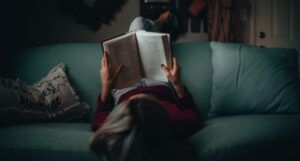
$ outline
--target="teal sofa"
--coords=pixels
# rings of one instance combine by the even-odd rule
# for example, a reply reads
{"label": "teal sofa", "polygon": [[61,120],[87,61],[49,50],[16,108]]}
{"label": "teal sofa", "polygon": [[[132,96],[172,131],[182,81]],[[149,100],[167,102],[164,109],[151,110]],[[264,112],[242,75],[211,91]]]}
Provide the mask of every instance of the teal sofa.
{"label": "teal sofa", "polygon": [[[102,160],[101,156],[94,155],[89,149],[89,138],[92,132],[90,125],[96,106],[96,98],[101,90],[99,75],[100,62],[101,56],[101,46],[96,43],[70,43],[68,44],[60,44],[37,47],[25,50],[21,52],[11,54],[1,65],[1,76],[7,78],[19,78],[31,84],[37,81],[46,74],[51,68],[60,63],[64,63],[67,67],[67,73],[72,84],[78,93],[81,99],[89,104],[92,109],[81,121],[75,122],[38,123],[19,125],[0,127],[0,160],[6,161],[27,160],[32,161],[36,160],[43,161],[64,161],[68,160],[77,161],[85,161]],[[204,121],[203,127],[186,141],[192,146],[200,161],[296,161],[300,161],[300,115],[245,115],[221,116],[210,119],[208,117],[208,113],[211,107],[212,85],[213,68],[212,63],[212,50],[208,42],[194,42],[190,43],[180,43],[172,45],[172,54],[176,56],[182,68],[182,80],[193,96],[199,111]]]}

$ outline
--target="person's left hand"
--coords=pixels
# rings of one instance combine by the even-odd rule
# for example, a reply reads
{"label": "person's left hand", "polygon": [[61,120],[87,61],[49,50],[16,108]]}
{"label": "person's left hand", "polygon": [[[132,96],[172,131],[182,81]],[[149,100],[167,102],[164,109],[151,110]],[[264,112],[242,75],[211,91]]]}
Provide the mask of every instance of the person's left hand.
{"label": "person's left hand", "polygon": [[102,88],[106,89],[110,89],[114,87],[114,84],[117,78],[123,67],[123,65],[119,65],[115,71],[111,71],[110,65],[108,59],[107,53],[108,52],[104,51],[104,56],[103,54],[102,60],[100,74],[101,78]]}
{"label": "person's left hand", "polygon": [[180,71],[180,67],[177,63],[177,61],[175,57],[173,57],[172,62],[173,60],[173,64],[172,68],[168,68],[166,65],[162,64],[162,68],[169,81],[170,81],[173,86],[176,86],[181,84],[181,78],[180,80],[181,75]]}
{"label": "person's left hand", "polygon": [[182,86],[181,77],[180,67],[175,57],[173,57],[173,64],[172,68],[168,68],[168,67],[162,64],[163,65],[161,65],[164,72],[170,82],[173,86],[176,91],[177,94],[179,98],[181,98],[187,95],[187,93],[183,85]]}

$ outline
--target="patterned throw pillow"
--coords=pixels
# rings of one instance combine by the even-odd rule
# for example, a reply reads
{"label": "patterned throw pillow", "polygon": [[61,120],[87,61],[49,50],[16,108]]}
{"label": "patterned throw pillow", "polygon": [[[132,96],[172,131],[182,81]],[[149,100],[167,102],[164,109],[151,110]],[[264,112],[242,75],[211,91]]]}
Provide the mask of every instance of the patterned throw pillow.
{"label": "patterned throw pillow", "polygon": [[63,64],[59,64],[50,71],[47,76],[43,78],[38,82],[33,85],[27,85],[23,82],[19,80],[4,79],[0,79],[0,124],[7,124],[31,122],[56,121],[67,121],[81,118],[90,111],[90,107],[85,103],[80,101],[79,97],[75,92],[70,83],[65,73],[65,68]]}

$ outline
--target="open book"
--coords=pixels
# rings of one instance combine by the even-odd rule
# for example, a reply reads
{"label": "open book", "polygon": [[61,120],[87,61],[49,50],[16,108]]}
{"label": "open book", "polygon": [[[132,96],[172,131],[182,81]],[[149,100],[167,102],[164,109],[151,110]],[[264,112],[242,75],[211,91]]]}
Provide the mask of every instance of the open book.
{"label": "open book", "polygon": [[119,75],[116,81],[115,88],[119,89],[131,86],[135,84],[142,78],[147,78],[167,82],[168,80],[163,71],[160,64],[165,64],[166,66],[171,67],[171,59],[170,38],[169,34],[151,32],[141,31],[134,31],[103,42],[102,43],[103,49],[108,52],[108,56],[110,63],[112,71],[115,71],[120,64],[124,66]]}

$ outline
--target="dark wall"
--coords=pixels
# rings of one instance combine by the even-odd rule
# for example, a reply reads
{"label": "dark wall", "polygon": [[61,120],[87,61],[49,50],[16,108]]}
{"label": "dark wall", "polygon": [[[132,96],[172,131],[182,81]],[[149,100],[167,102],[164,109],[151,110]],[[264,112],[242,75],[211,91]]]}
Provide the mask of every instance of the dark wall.
{"label": "dark wall", "polygon": [[[115,20],[111,20],[111,26],[105,25],[99,30],[95,32],[88,29],[85,25],[79,24],[70,17],[63,16],[59,10],[60,5],[59,0],[7,0],[1,4],[1,27],[1,35],[5,35],[0,39],[6,44],[10,44],[11,48],[15,48],[17,44],[21,48],[31,47],[56,43],[77,42],[98,42],[118,34],[126,32],[130,23],[135,17],[139,15],[138,8],[139,4],[139,0],[129,0],[115,16]],[[94,0],[83,0],[86,2],[92,4]],[[2,43],[1,49],[8,47]]]}
{"label": "dark wall", "polygon": [[6,66],[7,66],[9,61],[9,56],[16,51],[23,48],[26,42],[26,38],[24,38],[28,35],[24,31],[25,26],[26,28],[26,20],[29,14],[25,14],[26,12],[25,8],[27,8],[27,3],[24,2],[26,1],[11,1],[7,0],[2,2],[0,12],[0,18],[1,22],[0,29],[0,61],[1,65],[0,68],[0,72],[4,71]]}
{"label": "dark wall", "polygon": [[[122,8],[120,12],[116,14],[116,19],[112,22],[110,26],[104,26],[96,32],[88,30],[86,26],[77,23],[71,18],[62,16],[58,9],[60,4],[58,0],[4,0],[1,5],[1,23],[0,27],[1,41],[1,55],[8,52],[29,47],[31,47],[56,43],[77,42],[99,42],[110,37],[126,32],[130,23],[135,17],[139,15],[139,6],[140,0],[129,0]],[[248,13],[248,19],[245,21],[240,20],[239,15],[239,9],[237,15],[237,28],[236,26],[237,39],[239,42],[250,43],[250,0],[234,0],[238,2],[237,7],[240,8],[246,9]],[[189,33],[191,35],[185,35],[183,38],[184,41],[194,41],[196,36]],[[91,3],[95,0],[85,0],[85,2]]]}
{"label": "dark wall", "polygon": [[27,11],[26,13],[27,3],[24,2],[26,1],[3,1],[1,5],[0,17],[1,21],[0,29],[1,41],[1,54],[8,52],[13,49],[19,48],[24,45],[25,41],[26,34],[25,30],[27,21],[26,20],[28,17]]}

